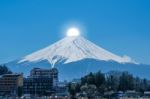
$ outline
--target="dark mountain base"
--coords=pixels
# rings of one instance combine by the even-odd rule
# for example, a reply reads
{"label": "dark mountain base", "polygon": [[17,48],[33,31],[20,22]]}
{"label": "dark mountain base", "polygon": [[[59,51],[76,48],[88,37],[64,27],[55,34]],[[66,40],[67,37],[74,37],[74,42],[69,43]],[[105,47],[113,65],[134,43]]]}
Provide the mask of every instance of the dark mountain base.
{"label": "dark mountain base", "polygon": [[[105,73],[111,71],[127,71],[131,73],[135,76],[139,76],[138,77],[150,79],[150,65],[138,64],[122,64],[112,61],[100,61],[92,59],[85,59],[80,61],[74,62],[67,64],[60,63],[55,66],[59,71],[59,78],[61,81],[64,80],[71,80],[77,78],[79,78],[91,72],[94,72],[101,71]],[[41,61],[39,62],[26,62],[19,64],[15,64],[18,62],[14,62],[6,64],[13,72],[20,73],[24,73],[24,76],[28,76],[30,74],[30,70],[34,68],[35,67],[39,68],[43,68],[47,69],[51,68],[51,65],[47,62],[49,61]]]}

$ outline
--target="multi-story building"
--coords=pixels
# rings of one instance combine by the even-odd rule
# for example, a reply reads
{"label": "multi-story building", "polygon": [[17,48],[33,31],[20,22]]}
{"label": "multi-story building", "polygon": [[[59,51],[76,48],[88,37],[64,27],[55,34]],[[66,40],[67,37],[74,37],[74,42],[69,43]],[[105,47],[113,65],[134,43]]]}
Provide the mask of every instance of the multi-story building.
{"label": "multi-story building", "polygon": [[53,87],[57,87],[58,85],[58,70],[56,68],[52,68],[51,70],[50,68],[50,74],[53,79]]}
{"label": "multi-story building", "polygon": [[58,73],[57,69],[45,69],[35,68],[31,70],[30,75],[29,77],[24,79],[24,94],[38,95],[40,96],[44,95],[48,95],[54,93],[55,89],[54,91],[55,85],[57,85],[58,79]]}
{"label": "multi-story building", "polygon": [[1,76],[0,79],[0,93],[3,95],[16,95],[19,93],[17,92],[21,90],[18,90],[23,87],[23,74],[5,74]]}
{"label": "multi-story building", "polygon": [[39,68],[35,68],[30,71],[30,76],[28,76],[34,78],[45,77],[51,77],[51,74],[50,69],[43,69]]}
{"label": "multi-story building", "polygon": [[31,78],[25,78],[24,81],[24,94],[29,94],[37,96],[38,95],[40,96],[50,94],[53,92],[52,88],[53,90],[52,85],[53,85],[52,82],[52,78],[43,77],[33,78],[29,77]]}

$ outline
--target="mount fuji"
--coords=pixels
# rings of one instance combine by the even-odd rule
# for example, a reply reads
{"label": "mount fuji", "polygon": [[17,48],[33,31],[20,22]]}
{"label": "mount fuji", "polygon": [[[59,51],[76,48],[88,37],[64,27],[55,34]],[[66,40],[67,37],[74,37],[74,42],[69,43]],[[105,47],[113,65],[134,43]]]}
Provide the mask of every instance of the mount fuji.
{"label": "mount fuji", "polygon": [[43,68],[47,69],[52,68],[57,68],[59,72],[59,76],[60,80],[71,80],[75,78],[79,78],[85,75],[90,72],[96,72],[100,70],[104,72],[107,72],[115,70],[120,71],[128,71],[136,76],[140,76],[141,77],[150,79],[149,74],[150,70],[150,66],[148,65],[140,64],[134,61],[134,60],[127,56],[121,56],[123,57],[114,54],[100,47],[80,36],[76,36],[78,37],[66,37],[63,39],[45,48],[26,56],[17,60],[7,63],[5,64],[14,72],[20,72],[24,73],[25,76],[29,76],[30,70],[36,67],[39,68]]}

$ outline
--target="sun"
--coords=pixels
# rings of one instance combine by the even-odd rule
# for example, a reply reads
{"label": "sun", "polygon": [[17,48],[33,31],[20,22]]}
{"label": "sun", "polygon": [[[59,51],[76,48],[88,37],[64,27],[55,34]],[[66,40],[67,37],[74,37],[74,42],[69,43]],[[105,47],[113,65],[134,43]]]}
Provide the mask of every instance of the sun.
{"label": "sun", "polygon": [[69,28],[67,31],[67,35],[66,33],[67,37],[76,37],[80,35],[80,31],[76,28],[72,27],[74,28]]}

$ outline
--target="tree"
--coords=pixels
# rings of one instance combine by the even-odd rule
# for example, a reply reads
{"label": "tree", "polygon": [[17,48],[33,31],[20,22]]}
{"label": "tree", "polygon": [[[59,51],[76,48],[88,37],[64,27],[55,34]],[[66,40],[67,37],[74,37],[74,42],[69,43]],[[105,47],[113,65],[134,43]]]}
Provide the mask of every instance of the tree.
{"label": "tree", "polygon": [[133,77],[133,75],[128,73],[129,72],[124,72],[112,71],[106,74],[102,73],[100,71],[96,73],[90,73],[87,75],[81,78],[81,82],[75,83],[69,83],[69,90],[70,94],[75,95],[77,93],[83,91],[81,92],[86,92],[87,94],[91,94],[92,96],[92,93],[97,92],[101,93],[102,95],[105,92],[112,91],[114,92],[121,91],[134,90],[138,92],[150,91],[150,81],[149,81],[145,79],[141,79],[138,77]]}
{"label": "tree", "polygon": [[109,88],[106,88],[110,91],[117,91],[117,90],[119,86],[120,77],[122,73],[118,71],[110,71],[106,77],[106,86]]}
{"label": "tree", "polygon": [[127,72],[123,72],[120,78],[119,89],[119,90],[123,91],[132,90],[134,89],[134,79],[132,75]]}
{"label": "tree", "polygon": [[87,84],[95,84],[95,78],[93,73],[90,73],[87,77]]}
{"label": "tree", "polygon": [[0,65],[0,75],[7,74],[11,74],[12,72],[4,65]]}
{"label": "tree", "polygon": [[94,81],[95,79],[95,84],[98,88],[105,83],[105,78],[104,73],[103,75],[100,71],[96,73],[95,76]]}
{"label": "tree", "polygon": [[95,95],[94,94],[96,91],[97,87],[95,85],[91,84],[87,85],[89,84],[84,84],[86,85],[81,86],[81,91],[84,92],[89,96]]}
{"label": "tree", "polygon": [[69,93],[74,96],[75,96],[75,94],[81,91],[80,88],[80,84],[76,83],[69,83],[68,86]]}

